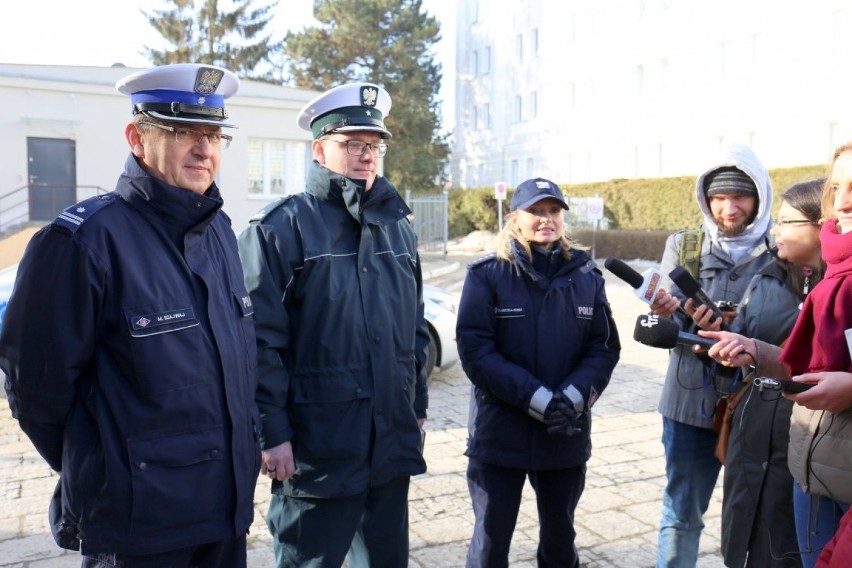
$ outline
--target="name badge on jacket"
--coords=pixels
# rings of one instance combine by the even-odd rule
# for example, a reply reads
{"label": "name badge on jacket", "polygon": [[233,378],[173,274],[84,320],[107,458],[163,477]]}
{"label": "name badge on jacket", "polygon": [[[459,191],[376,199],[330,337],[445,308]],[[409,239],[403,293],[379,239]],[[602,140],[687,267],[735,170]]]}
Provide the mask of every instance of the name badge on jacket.
{"label": "name badge on jacket", "polygon": [[590,306],[578,305],[576,308],[576,317],[579,319],[584,319],[589,320],[593,319],[594,313],[594,307]]}
{"label": "name badge on jacket", "polygon": [[524,308],[522,307],[504,307],[498,306],[494,308],[495,317],[500,318],[514,318],[525,317]]}

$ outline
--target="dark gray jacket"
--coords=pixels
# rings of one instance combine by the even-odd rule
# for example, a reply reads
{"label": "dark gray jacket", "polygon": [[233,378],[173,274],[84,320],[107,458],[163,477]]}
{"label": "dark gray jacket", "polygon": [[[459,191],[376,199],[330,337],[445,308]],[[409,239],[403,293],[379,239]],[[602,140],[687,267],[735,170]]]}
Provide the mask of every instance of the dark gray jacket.
{"label": "dark gray jacket", "polygon": [[286,482],[273,481],[273,490],[301,496],[334,497],[355,494],[398,477],[425,472],[425,463],[419,450],[420,436],[417,418],[426,416],[427,398],[424,366],[429,339],[423,313],[421,270],[415,236],[406,216],[411,212],[391,184],[379,176],[368,193],[362,183],[334,173],[314,162],[309,168],[306,192],[277,200],[254,217],[238,240],[246,281],[255,309],[259,367],[258,405],[262,416],[262,448],[270,448],[291,440],[298,474]]}
{"label": "dark gray jacket", "polygon": [[[792,402],[772,392],[762,393],[748,385],[748,390],[734,412],[725,470],[722,515],[722,551],[726,566],[733,568],[751,567],[801,567],[797,546],[792,499],[793,479],[786,464]],[[786,273],[776,260],[761,270],[751,281],[730,331],[778,345],[787,338],[799,313],[800,297],[790,287]]]}

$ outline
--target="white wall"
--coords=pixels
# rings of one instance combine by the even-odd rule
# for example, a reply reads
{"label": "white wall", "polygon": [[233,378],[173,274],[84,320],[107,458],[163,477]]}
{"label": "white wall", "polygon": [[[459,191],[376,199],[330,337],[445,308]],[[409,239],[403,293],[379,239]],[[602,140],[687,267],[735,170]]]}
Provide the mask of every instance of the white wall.
{"label": "white wall", "polygon": [[[852,137],[852,126],[846,94],[852,86],[852,76],[847,71],[852,45],[852,8],[840,0],[811,3],[798,0],[528,0],[506,4],[498,0],[471,0],[457,4],[457,104],[452,162],[453,186],[476,186],[511,180],[513,161],[534,163],[534,173],[566,184],[619,178],[691,175],[703,169],[705,157],[729,141],[750,144],[768,168],[827,163],[834,147]],[[538,114],[515,122],[512,102],[518,94],[526,101],[530,92],[537,92]],[[474,73],[471,67],[472,51],[492,50],[490,73]],[[472,123],[472,110],[487,103],[492,109],[492,127],[476,129]],[[528,44],[533,28],[538,30],[539,52],[533,57]],[[524,36],[524,58],[516,57],[517,34]],[[520,181],[529,176],[522,164]]]}
{"label": "white wall", "polygon": [[[125,125],[131,117],[129,97],[114,90],[115,81],[135,70],[126,68],[15,65],[1,64],[0,69],[0,145],[0,196],[28,184],[26,142],[28,137],[62,138],[74,140],[76,145],[76,173],[78,186],[94,186],[112,190],[129,152],[123,133]],[[234,142],[223,154],[218,182],[225,201],[224,210],[231,218],[236,233],[243,229],[252,215],[267,203],[268,199],[249,198],[245,190],[247,183],[247,139],[252,136],[310,141],[310,134],[295,127],[297,112],[317,93],[243,80],[239,93],[225,102],[232,120],[239,128],[234,131]],[[87,197],[84,187],[78,197]]]}

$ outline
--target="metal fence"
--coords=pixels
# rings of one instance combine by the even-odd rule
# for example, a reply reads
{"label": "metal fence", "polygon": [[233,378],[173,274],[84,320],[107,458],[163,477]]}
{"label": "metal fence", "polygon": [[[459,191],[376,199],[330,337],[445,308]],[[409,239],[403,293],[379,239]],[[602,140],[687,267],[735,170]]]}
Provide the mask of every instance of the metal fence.
{"label": "metal fence", "polygon": [[448,209],[449,195],[447,191],[433,195],[420,195],[413,197],[410,190],[406,190],[406,202],[412,210],[411,221],[415,233],[418,237],[418,246],[421,251],[440,252],[446,258],[448,241]]}

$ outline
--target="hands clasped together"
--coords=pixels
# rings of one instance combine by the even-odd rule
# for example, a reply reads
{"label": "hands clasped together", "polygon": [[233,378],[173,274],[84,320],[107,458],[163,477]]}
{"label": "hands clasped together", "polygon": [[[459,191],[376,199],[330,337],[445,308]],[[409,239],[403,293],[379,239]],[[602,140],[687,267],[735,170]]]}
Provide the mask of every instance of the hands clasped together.
{"label": "hands clasped together", "polygon": [[566,399],[562,392],[556,391],[545,409],[543,420],[547,428],[548,433],[570,436],[580,432],[579,422],[582,416],[576,411],[572,402]]}

